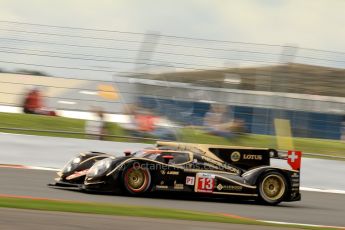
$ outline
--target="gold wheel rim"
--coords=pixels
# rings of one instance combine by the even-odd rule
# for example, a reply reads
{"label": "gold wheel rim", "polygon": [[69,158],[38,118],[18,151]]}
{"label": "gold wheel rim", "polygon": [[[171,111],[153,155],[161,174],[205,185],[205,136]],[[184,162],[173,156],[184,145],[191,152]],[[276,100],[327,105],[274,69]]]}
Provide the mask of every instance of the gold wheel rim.
{"label": "gold wheel rim", "polygon": [[277,175],[269,175],[263,180],[262,185],[264,195],[270,200],[277,200],[281,198],[284,195],[285,191],[285,185],[284,181],[282,177]]}
{"label": "gold wheel rim", "polygon": [[139,169],[134,169],[127,174],[128,181],[128,185],[134,190],[140,190],[145,183],[145,175],[143,171]]}

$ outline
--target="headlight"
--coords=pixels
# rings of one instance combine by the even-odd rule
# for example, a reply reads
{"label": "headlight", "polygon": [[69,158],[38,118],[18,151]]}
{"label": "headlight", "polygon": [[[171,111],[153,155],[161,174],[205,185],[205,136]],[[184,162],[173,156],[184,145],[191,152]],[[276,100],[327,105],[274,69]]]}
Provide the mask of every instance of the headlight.
{"label": "headlight", "polygon": [[109,168],[110,168],[112,161],[112,159],[110,158],[106,158],[104,159],[99,161],[94,164],[90,169],[87,174],[87,177],[90,178],[97,176],[101,176],[105,173],[106,173]]}
{"label": "headlight", "polygon": [[78,156],[74,158],[68,162],[65,166],[62,171],[64,174],[72,171],[78,166],[81,161],[81,156]]}

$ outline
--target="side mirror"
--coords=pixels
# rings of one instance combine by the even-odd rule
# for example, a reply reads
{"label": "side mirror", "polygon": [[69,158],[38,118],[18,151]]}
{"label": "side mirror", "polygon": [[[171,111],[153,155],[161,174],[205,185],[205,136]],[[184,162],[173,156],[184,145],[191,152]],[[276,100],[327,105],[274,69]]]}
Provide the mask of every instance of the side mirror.
{"label": "side mirror", "polygon": [[171,159],[174,159],[174,156],[170,155],[164,155],[163,158],[166,164],[168,164]]}
{"label": "side mirror", "polygon": [[124,151],[125,156],[130,156],[132,152],[129,150],[125,150],[127,151]]}

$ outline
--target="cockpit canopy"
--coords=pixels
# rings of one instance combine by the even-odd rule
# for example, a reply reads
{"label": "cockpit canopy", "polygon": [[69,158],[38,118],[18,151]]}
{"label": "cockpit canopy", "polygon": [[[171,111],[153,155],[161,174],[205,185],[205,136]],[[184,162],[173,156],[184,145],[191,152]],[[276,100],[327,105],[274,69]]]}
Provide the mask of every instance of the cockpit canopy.
{"label": "cockpit canopy", "polygon": [[170,158],[168,162],[170,164],[184,164],[192,161],[193,157],[193,154],[189,152],[181,151],[165,150],[155,149],[152,149],[148,150],[141,150],[137,152],[134,153],[133,156],[134,157],[146,158],[151,160],[156,161],[163,163],[167,163],[167,157],[169,157]]}

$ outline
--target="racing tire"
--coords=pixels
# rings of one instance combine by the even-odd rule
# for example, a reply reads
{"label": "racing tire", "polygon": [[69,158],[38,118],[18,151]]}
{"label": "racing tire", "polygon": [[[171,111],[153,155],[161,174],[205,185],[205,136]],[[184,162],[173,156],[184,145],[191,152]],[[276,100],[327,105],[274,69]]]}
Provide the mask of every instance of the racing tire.
{"label": "racing tire", "polygon": [[265,204],[272,205],[276,205],[283,201],[286,195],[288,190],[288,186],[285,177],[279,172],[275,171],[272,171],[265,173],[260,177],[258,185],[258,189],[259,201]]}
{"label": "racing tire", "polygon": [[122,179],[123,177],[123,185],[126,192],[131,195],[138,195],[143,194],[148,191],[151,185],[151,175],[149,170],[140,166],[140,163],[136,162],[133,162],[135,163],[129,165],[124,169]]}

